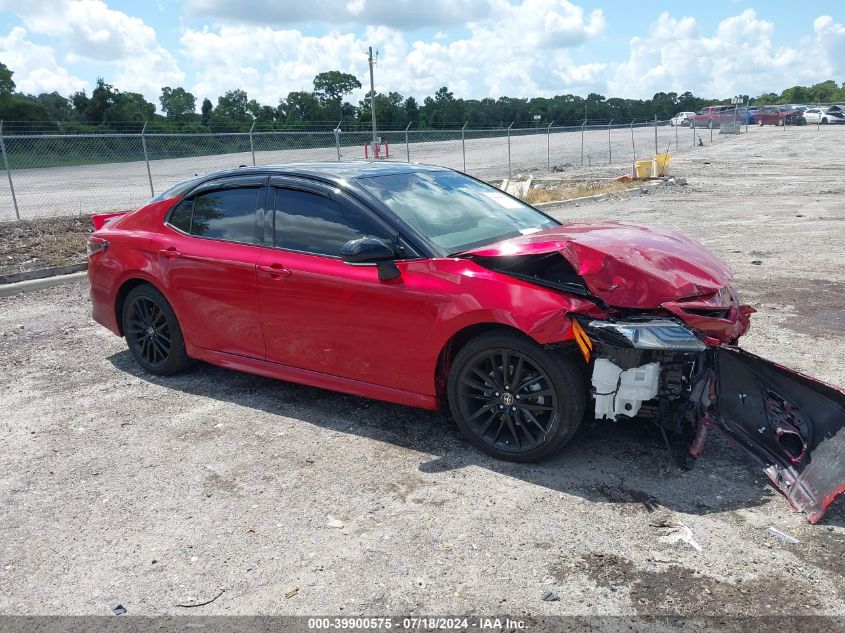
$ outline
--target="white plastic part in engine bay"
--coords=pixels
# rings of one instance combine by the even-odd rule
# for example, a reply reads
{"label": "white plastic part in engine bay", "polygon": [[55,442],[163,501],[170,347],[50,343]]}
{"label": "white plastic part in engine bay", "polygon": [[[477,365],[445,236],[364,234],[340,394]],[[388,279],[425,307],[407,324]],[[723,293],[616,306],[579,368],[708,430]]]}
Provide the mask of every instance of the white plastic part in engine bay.
{"label": "white plastic part in engine bay", "polygon": [[639,367],[624,370],[606,358],[599,358],[594,361],[592,380],[594,392],[596,419],[614,419],[621,414],[633,418],[638,412],[643,401],[649,400],[657,396],[660,371],[660,364],[655,361]]}

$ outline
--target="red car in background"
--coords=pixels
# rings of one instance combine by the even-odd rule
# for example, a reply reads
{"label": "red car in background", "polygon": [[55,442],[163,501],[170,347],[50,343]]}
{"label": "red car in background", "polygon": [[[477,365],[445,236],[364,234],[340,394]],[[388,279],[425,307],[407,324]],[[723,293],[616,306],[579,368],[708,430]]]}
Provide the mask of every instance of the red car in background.
{"label": "red car in background", "polygon": [[806,123],[802,111],[789,109],[782,106],[762,106],[757,111],[755,117],[759,126],[768,125],[784,126],[785,125],[800,125]]}
{"label": "red car in background", "polygon": [[721,126],[722,117],[725,111],[733,106],[717,105],[715,106],[707,106],[695,114],[693,118],[693,123],[694,127],[717,128]]}
{"label": "red car in background", "polygon": [[164,376],[188,369],[197,360],[256,374],[432,410],[446,406],[471,444],[497,458],[528,462],[554,454],[573,436],[583,419],[647,420],[658,425],[684,456],[698,457],[711,427],[720,429],[748,451],[779,490],[815,523],[845,486],[845,394],[739,349],[735,343],[747,331],[751,309],[739,303],[728,266],[691,239],[667,230],[617,222],[563,223],[483,182],[448,169],[400,163],[341,162],[238,169],[204,175],[171,188],[137,211],[94,221],[98,228],[89,239],[89,274],[94,319],[125,339],[140,368]]}

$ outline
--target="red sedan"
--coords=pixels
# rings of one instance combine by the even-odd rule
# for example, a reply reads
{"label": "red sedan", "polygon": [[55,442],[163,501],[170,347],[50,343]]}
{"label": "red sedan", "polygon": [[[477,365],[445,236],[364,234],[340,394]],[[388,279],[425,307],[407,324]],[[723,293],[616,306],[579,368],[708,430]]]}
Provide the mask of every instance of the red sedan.
{"label": "red sedan", "polygon": [[562,224],[521,201],[471,177],[443,168],[393,163],[334,163],[240,169],[205,175],[174,187],[135,212],[95,219],[96,231],[89,240],[89,272],[94,319],[125,339],[138,364],[151,374],[172,375],[199,360],[246,372],[428,409],[448,406],[460,428],[475,446],[499,458],[529,462],[555,453],[572,437],[584,417],[617,420],[635,418],[657,421],[669,443],[686,456],[698,457],[709,429],[717,426],[750,452],[789,500],[817,520],[843,487],[842,449],[845,444],[845,394],[734,347],[748,327],[751,309],[739,304],[728,267],[692,240],[669,231],[622,223]]}
{"label": "red sedan", "polygon": [[759,126],[768,125],[782,126],[787,125],[801,125],[806,123],[801,110],[793,110],[779,106],[765,106],[758,109],[755,117]]}

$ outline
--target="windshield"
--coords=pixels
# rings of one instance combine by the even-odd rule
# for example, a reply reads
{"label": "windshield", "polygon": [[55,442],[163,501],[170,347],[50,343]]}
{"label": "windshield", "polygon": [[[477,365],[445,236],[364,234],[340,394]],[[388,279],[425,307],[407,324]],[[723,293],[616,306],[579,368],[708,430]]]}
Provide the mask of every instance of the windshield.
{"label": "windshield", "polygon": [[526,204],[504,194],[500,190],[456,172],[446,171],[422,171],[361,178],[357,180],[367,191],[387,205],[396,215],[449,254],[456,254],[476,247],[555,226],[559,223]]}

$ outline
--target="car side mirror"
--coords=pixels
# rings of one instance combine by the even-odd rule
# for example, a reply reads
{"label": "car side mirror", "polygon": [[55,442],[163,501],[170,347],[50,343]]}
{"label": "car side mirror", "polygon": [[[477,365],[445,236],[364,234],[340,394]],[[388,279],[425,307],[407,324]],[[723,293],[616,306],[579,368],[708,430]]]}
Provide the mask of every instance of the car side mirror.
{"label": "car side mirror", "polygon": [[378,270],[379,279],[384,282],[399,277],[401,273],[393,260],[397,257],[394,248],[384,240],[375,237],[367,236],[358,239],[351,240],[344,244],[340,252],[340,258],[345,262],[352,265],[358,265],[375,264]]}

